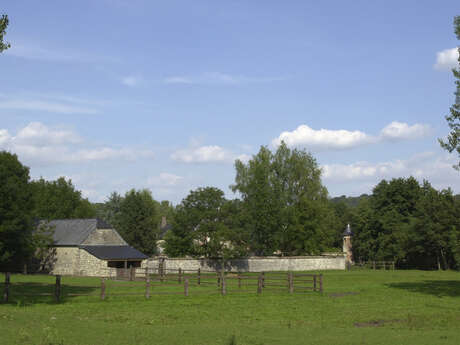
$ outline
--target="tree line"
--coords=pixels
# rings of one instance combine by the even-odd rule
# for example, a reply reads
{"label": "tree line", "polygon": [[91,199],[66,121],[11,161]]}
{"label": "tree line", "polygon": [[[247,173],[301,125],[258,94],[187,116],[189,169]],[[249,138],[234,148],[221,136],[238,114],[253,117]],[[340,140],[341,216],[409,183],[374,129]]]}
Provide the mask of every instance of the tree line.
{"label": "tree line", "polygon": [[[202,187],[192,191],[175,207],[168,201],[156,201],[148,189],[130,190],[123,195],[113,192],[104,203],[90,203],[70,181],[62,177],[50,182],[44,179],[30,180],[28,168],[21,164],[16,155],[0,151],[0,265],[23,260],[51,244],[50,239],[34,229],[34,220],[42,219],[91,218],[98,217],[112,225],[130,245],[149,255],[158,254],[157,242],[161,244],[165,254],[176,257],[182,256],[231,258],[252,255],[264,256],[273,255],[287,256],[320,254],[326,252],[341,252],[342,233],[348,223],[353,224],[353,254],[356,261],[381,260],[394,260],[398,265],[425,268],[460,268],[460,197],[454,195],[450,189],[438,191],[425,180],[422,185],[414,177],[383,180],[375,187],[370,195],[364,194],[359,197],[345,197],[329,198],[327,190],[321,181],[321,170],[313,156],[304,150],[290,149],[283,142],[274,152],[263,146],[247,163],[237,160],[235,182],[230,187],[239,198],[228,200],[223,191],[214,187]],[[167,219],[167,226],[162,225],[162,219]]]}
{"label": "tree line", "polygon": [[372,195],[363,197],[356,207],[347,206],[344,201],[334,204],[338,217],[342,219],[342,225],[347,218],[353,225],[353,254],[356,261],[383,260],[393,260],[400,267],[421,268],[460,269],[460,195],[455,196],[450,189],[436,190],[427,180],[421,184],[413,177],[407,178],[397,178],[390,181],[383,180],[374,187]]}

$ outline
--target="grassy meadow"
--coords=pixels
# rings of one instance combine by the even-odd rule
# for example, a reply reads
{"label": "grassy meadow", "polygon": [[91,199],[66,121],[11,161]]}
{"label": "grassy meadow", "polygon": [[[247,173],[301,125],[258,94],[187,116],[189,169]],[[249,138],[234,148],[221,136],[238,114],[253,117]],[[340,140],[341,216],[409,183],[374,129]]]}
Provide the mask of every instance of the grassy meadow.
{"label": "grassy meadow", "polygon": [[[175,282],[153,285],[151,298],[147,301],[142,295],[146,286],[141,282],[107,282],[107,298],[100,301],[100,278],[62,277],[64,300],[57,305],[51,295],[23,296],[27,294],[48,293],[53,291],[54,277],[11,275],[11,301],[7,304],[0,304],[0,344],[72,345],[181,344],[197,345],[228,344],[248,345],[315,344],[460,344],[460,273],[451,271],[389,271],[354,270],[349,271],[324,271],[324,293],[313,292],[290,294],[285,291],[276,291],[266,288],[260,296],[256,294],[256,285],[240,289],[229,280],[226,297],[219,295],[216,284],[210,284],[199,287],[191,280],[189,297],[183,296],[183,286]],[[177,294],[160,294],[160,292],[177,292]]]}

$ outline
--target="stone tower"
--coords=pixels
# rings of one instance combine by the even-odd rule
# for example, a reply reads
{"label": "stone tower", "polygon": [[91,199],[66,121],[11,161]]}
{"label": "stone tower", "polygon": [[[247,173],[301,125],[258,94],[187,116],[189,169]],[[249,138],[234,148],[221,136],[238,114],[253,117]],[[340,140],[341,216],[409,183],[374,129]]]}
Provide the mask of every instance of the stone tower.
{"label": "stone tower", "polygon": [[350,224],[347,224],[347,226],[343,234],[343,251],[346,255],[346,266],[349,267],[352,263],[353,265],[352,247],[351,236],[352,238],[353,234],[351,230]]}

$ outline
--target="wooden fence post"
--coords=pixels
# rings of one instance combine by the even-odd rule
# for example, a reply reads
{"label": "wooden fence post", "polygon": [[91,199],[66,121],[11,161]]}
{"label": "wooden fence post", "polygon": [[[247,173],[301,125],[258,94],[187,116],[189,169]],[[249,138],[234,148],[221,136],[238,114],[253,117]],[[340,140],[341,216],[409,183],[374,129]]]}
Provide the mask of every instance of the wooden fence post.
{"label": "wooden fence post", "polygon": [[202,269],[198,268],[197,275],[197,284],[200,285],[201,283],[201,270]]}
{"label": "wooden fence post", "polygon": [[134,281],[135,279],[136,268],[133,266],[131,266],[130,269],[130,281]]}
{"label": "wooden fence post", "polygon": [[186,278],[184,280],[184,294],[185,296],[189,296],[189,280],[190,279]]}
{"label": "wooden fence post", "polygon": [[158,264],[158,277],[160,280],[161,282],[161,259],[159,259]]}
{"label": "wooden fence post", "polygon": [[58,303],[60,302],[61,292],[61,277],[60,275],[56,275],[55,292],[55,298]]}
{"label": "wooden fence post", "polygon": [[262,288],[265,288],[265,272],[263,272],[261,273],[262,277]]}
{"label": "wooden fence post", "polygon": [[178,270],[178,283],[181,284],[182,282],[182,270],[180,267]]}
{"label": "wooden fence post", "polygon": [[313,291],[317,291],[317,276],[315,273],[313,276]]}
{"label": "wooden fence post", "polygon": [[163,282],[164,280],[165,271],[164,262],[164,258],[159,258],[158,271],[159,279],[160,277],[160,282]]}
{"label": "wooden fence post", "polygon": [[293,273],[291,272],[289,272],[288,275],[289,292],[290,294],[294,293],[294,280]]}
{"label": "wooden fence post", "polygon": [[262,292],[262,274],[259,274],[258,279],[258,281],[257,294],[261,294]]}
{"label": "wooden fence post", "polygon": [[226,284],[224,271],[222,271],[221,274],[221,294],[224,295],[226,294]]}
{"label": "wooden fence post", "polygon": [[3,302],[6,303],[8,302],[9,298],[9,294],[10,278],[10,274],[11,273],[7,272],[5,274],[5,284],[3,296]]}
{"label": "wooden fence post", "polygon": [[321,274],[319,275],[320,281],[320,291],[322,294],[323,290],[323,275]]}
{"label": "wooden fence post", "polygon": [[239,271],[237,273],[238,284],[238,288],[241,288],[241,275]]}
{"label": "wooden fence post", "polygon": [[396,262],[392,261],[392,270],[395,270],[395,263]]}
{"label": "wooden fence post", "polygon": [[220,287],[220,282],[221,284],[220,280],[220,276],[219,272],[216,272],[217,280],[217,287]]}
{"label": "wooden fence post", "polygon": [[375,271],[376,268],[376,264],[374,260],[373,262],[373,268]]}
{"label": "wooden fence post", "polygon": [[105,278],[101,278],[101,300],[104,300],[106,295],[106,289]]}
{"label": "wooden fence post", "polygon": [[148,268],[146,271],[146,290],[145,295],[146,299],[149,299],[150,297],[150,275],[148,273]]}
{"label": "wooden fence post", "polygon": [[386,270],[386,263],[387,262],[383,261],[383,269]]}

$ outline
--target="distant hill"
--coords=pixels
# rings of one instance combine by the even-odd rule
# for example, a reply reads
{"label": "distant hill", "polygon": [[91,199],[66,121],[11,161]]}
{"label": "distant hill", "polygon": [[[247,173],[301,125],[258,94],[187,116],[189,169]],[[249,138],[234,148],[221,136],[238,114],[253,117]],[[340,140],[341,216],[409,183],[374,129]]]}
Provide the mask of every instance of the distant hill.
{"label": "distant hill", "polygon": [[370,196],[367,194],[363,194],[357,197],[348,197],[344,195],[337,197],[332,198],[329,200],[333,203],[345,203],[347,206],[352,207],[357,207],[360,202],[361,201],[369,198]]}

